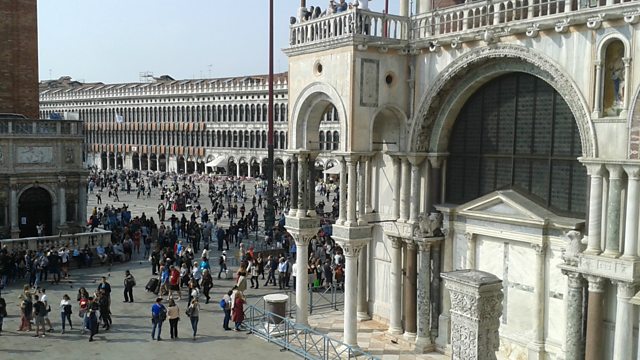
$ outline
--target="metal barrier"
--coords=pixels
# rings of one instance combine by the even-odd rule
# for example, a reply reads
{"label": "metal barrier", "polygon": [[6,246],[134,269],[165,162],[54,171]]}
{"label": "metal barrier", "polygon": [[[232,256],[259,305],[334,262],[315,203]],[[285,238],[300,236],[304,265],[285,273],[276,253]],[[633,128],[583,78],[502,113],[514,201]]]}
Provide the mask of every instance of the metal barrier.
{"label": "metal barrier", "polygon": [[260,300],[254,305],[248,305],[245,311],[245,318],[243,325],[253,334],[279,346],[300,356],[305,359],[323,360],[336,359],[364,359],[379,360],[373,355],[334,339],[309,327],[295,323],[292,319],[283,317],[265,310],[264,299],[260,307]]}
{"label": "metal barrier", "polygon": [[338,306],[344,306],[344,291],[338,291],[337,286],[334,284],[327,288],[322,286],[318,287],[309,287],[309,314],[313,314],[313,310],[328,309],[338,310]]}

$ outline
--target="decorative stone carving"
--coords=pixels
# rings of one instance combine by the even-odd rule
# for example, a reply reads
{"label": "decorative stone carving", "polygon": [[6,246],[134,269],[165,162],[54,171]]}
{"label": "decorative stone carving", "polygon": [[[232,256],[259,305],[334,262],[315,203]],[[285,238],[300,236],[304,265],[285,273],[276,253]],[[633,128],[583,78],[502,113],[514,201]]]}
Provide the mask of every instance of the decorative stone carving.
{"label": "decorative stone carving", "polygon": [[462,44],[461,38],[462,37],[458,36],[453,39],[452,39],[450,44],[451,48],[456,49],[460,48]]}
{"label": "decorative stone carving", "polygon": [[526,36],[531,38],[536,37],[539,35],[539,24],[536,23],[531,26],[527,28],[526,32]]}
{"label": "decorative stone carving", "polygon": [[429,45],[429,49],[431,52],[435,52],[439,50],[441,47],[438,40],[433,40],[435,41],[431,41]]}
{"label": "decorative stone carving", "polygon": [[68,163],[73,163],[74,161],[74,155],[73,148],[69,147],[68,146],[65,150],[65,162]]}
{"label": "decorative stone carving", "polygon": [[462,270],[442,274],[446,288],[450,291],[451,307],[451,332],[452,360],[496,360],[496,352],[499,348],[499,319],[502,313],[502,281],[490,273],[472,270]]}
{"label": "decorative stone carving", "polygon": [[367,242],[357,241],[343,241],[339,243],[340,246],[343,250],[345,257],[358,257],[363,247],[366,243]]}
{"label": "decorative stone carving", "polygon": [[579,231],[575,230],[571,230],[564,233],[567,240],[567,245],[563,253],[562,258],[567,265],[578,266],[579,260],[579,255],[584,249],[583,242],[582,244],[583,234]]}
{"label": "decorative stone carving", "polygon": [[640,19],[640,9],[628,12],[624,12],[624,21],[629,24],[637,24]]}
{"label": "decorative stone carving", "polygon": [[566,18],[562,20],[555,24],[555,31],[559,33],[564,33],[568,30],[570,23],[570,18]]}
{"label": "decorative stone carving", "polygon": [[22,164],[44,164],[53,162],[53,148],[49,146],[19,146],[16,150],[17,163]]}
{"label": "decorative stone carving", "polygon": [[605,14],[598,14],[597,16],[591,17],[587,20],[587,27],[590,29],[594,30],[600,28],[605,17]]}
{"label": "decorative stone carving", "polygon": [[[589,113],[586,104],[573,80],[551,60],[546,56],[532,49],[513,44],[497,43],[490,46],[480,47],[467,52],[455,59],[451,63],[428,88],[420,103],[420,108],[415,117],[415,121],[410,132],[413,136],[410,149],[417,152],[426,151],[435,152],[439,150],[438,145],[446,150],[447,144],[438,144],[441,137],[441,131],[446,131],[444,123],[448,112],[459,99],[455,96],[448,96],[454,91],[459,92],[473,85],[477,86],[478,79],[490,73],[497,72],[526,72],[544,80],[553,86],[567,103],[577,122],[584,156],[595,157],[596,153],[594,145],[595,141],[591,126]],[[500,59],[499,63],[492,64],[491,59]],[[490,63],[487,67],[477,65],[485,62]]]}
{"label": "decorative stone carving", "polygon": [[423,214],[418,215],[419,224],[418,222],[419,227],[414,230],[414,237],[440,237],[444,235],[442,231],[443,219],[442,213],[438,212],[431,212],[428,217]]}

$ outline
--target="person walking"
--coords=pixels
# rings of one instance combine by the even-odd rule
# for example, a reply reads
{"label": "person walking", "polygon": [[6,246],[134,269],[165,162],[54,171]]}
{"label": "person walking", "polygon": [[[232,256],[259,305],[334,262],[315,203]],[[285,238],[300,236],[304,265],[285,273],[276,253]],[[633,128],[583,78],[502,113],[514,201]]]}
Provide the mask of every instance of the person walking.
{"label": "person walking", "polygon": [[[151,306],[152,318],[152,325],[153,323],[152,332],[152,340],[162,341],[161,334],[162,324],[167,316],[167,311],[166,307],[162,303],[162,297],[157,297],[155,303]],[[157,339],[156,336],[156,328],[157,330]]]}
{"label": "person walking", "polygon": [[196,340],[197,330],[199,318],[200,305],[197,297],[194,297],[189,306],[187,310],[187,315],[189,316],[193,332],[193,338],[194,342]]}
{"label": "person walking", "polygon": [[[45,324],[46,307],[45,303],[40,300],[38,295],[34,295],[35,302],[33,306],[33,310],[35,317],[36,335],[35,333],[34,337],[45,337],[45,331],[46,333]],[[42,330],[42,334],[40,334],[40,330]]]}
{"label": "person walking", "polygon": [[94,337],[98,332],[99,323],[98,318],[97,312],[99,311],[99,304],[95,301],[93,297],[89,297],[88,300],[89,301],[87,307],[88,328],[90,332],[90,336],[89,341],[92,342]]}
{"label": "person walking", "polygon": [[62,299],[60,303],[61,321],[62,325],[62,334],[66,333],[65,332],[65,323],[68,321],[70,329],[72,330],[73,328],[71,320],[72,308],[71,302],[70,301],[70,297],[66,294],[64,294]]}
{"label": "person walking", "polygon": [[242,291],[237,290],[235,294],[233,306],[231,310],[232,312],[232,319],[235,324],[234,331],[241,331],[242,323],[244,319],[244,306],[245,302],[244,297]]}
{"label": "person walking", "polygon": [[224,295],[222,300],[221,301],[222,309],[224,312],[224,314],[223,327],[226,332],[232,329],[229,326],[229,322],[231,318],[231,310],[232,304],[231,295],[233,294],[233,290],[229,290],[226,295]]}
{"label": "person walking", "polygon": [[169,302],[167,312],[167,317],[169,321],[170,327],[170,331],[171,339],[178,339],[178,323],[180,319],[179,307],[178,307],[174,299],[170,299]]}
{"label": "person walking", "polygon": [[130,270],[126,270],[125,274],[124,283],[124,301],[122,302],[129,302],[133,303],[134,302],[133,293],[133,287],[135,287],[136,283],[134,276],[130,273]]}

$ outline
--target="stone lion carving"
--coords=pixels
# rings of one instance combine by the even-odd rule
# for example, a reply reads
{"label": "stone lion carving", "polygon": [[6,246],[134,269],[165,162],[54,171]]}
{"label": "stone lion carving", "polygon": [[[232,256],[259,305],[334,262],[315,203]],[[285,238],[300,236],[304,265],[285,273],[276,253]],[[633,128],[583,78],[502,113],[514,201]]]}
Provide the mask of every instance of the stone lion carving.
{"label": "stone lion carving", "polygon": [[562,258],[567,265],[578,266],[578,255],[583,251],[584,247],[582,241],[583,235],[580,231],[576,230],[570,230],[565,233],[565,237],[567,238],[567,245],[565,250],[562,256]]}
{"label": "stone lion carving", "polygon": [[443,217],[442,213],[438,212],[433,212],[426,216],[424,214],[420,214],[418,218],[419,220],[418,228],[415,235],[423,237],[439,237],[443,236],[442,228],[443,224]]}

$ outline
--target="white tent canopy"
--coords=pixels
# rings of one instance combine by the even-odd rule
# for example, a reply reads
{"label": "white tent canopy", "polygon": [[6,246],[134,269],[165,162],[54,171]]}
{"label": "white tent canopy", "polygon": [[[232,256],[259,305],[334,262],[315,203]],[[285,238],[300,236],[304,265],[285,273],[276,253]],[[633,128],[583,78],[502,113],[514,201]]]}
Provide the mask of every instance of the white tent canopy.
{"label": "white tent canopy", "polygon": [[227,157],[225,156],[219,156],[206,163],[205,166],[214,168],[219,167],[226,167],[227,163]]}
{"label": "white tent canopy", "polygon": [[332,167],[327,169],[323,171],[323,173],[328,174],[340,174],[341,170],[341,166],[340,163],[338,163]]}

